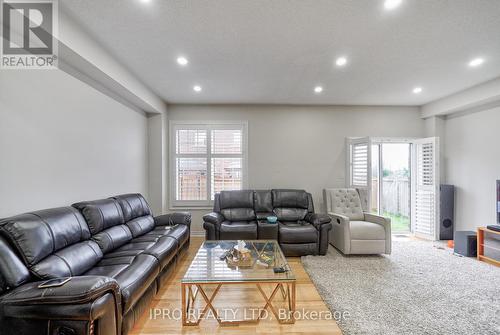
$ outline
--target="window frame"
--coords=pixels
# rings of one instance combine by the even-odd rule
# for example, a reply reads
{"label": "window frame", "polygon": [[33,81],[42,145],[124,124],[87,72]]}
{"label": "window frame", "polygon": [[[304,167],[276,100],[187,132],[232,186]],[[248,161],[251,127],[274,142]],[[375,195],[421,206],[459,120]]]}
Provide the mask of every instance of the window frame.
{"label": "window frame", "polygon": [[[229,158],[233,157],[242,158],[242,189],[248,188],[248,121],[234,120],[226,120],[222,121],[212,120],[208,121],[192,120],[171,120],[169,123],[169,152],[168,156],[169,162],[169,204],[171,209],[182,208],[212,208],[213,204],[213,200],[211,200],[212,180],[212,158]],[[201,158],[206,158],[207,162],[207,200],[176,200],[177,183],[176,172],[176,158],[180,157]],[[207,152],[203,154],[176,154],[176,131],[179,129],[203,129],[207,130]],[[226,129],[242,129],[242,154],[212,154],[212,130],[223,130]]]}

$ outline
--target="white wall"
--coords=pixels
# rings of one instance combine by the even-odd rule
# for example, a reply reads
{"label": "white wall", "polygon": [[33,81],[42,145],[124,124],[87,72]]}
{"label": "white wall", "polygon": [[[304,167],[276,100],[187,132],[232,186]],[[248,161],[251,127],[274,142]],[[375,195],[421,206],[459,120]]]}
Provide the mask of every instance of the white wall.
{"label": "white wall", "polygon": [[126,192],[140,192],[147,195],[148,187],[148,154],[147,150],[148,132],[146,116],[120,104],[78,80],[59,70],[33,71],[0,71],[0,218],[31,210],[68,205],[75,201],[96,199]]}
{"label": "white wall", "polygon": [[[298,188],[312,192],[317,210],[323,210],[322,189],[329,187],[341,187],[345,185],[345,138],[351,136],[375,136],[420,137],[425,135],[424,121],[420,117],[419,109],[411,107],[361,107],[275,106],[223,106],[211,105],[207,106],[169,105],[169,120],[249,120],[249,187],[258,189],[283,188]],[[201,216],[210,210],[193,210],[193,231],[203,232]]]}
{"label": "white wall", "polygon": [[500,108],[494,108],[489,110],[456,117],[448,118],[445,122],[445,137],[446,147],[445,151],[446,171],[446,182],[457,186],[456,197],[456,230],[473,230],[477,227],[495,223],[496,219],[495,211],[496,193],[496,180],[500,178],[500,138],[499,134],[500,116]]}
{"label": "white wall", "polygon": [[168,153],[167,148],[167,142],[166,138],[168,125],[167,124],[167,116],[165,112],[161,114],[149,114],[148,119],[148,144],[149,170],[148,174],[149,184],[149,203],[155,215],[159,215],[167,212],[167,193],[166,189],[167,185],[167,157]]}

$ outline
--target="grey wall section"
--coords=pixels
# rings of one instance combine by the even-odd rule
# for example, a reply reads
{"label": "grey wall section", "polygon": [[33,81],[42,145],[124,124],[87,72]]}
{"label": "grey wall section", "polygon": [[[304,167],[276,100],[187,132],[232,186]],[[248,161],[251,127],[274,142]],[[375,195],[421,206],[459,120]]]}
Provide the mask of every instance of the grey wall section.
{"label": "grey wall section", "polygon": [[445,150],[446,182],[456,186],[456,203],[455,210],[457,230],[473,230],[477,227],[495,223],[496,180],[500,178],[500,151],[499,140],[500,108],[494,108],[489,110],[452,118],[448,118],[445,122]]}
{"label": "grey wall section", "polygon": [[158,215],[165,213],[167,209],[166,189],[167,185],[167,151],[168,143],[166,138],[167,132],[167,116],[166,112],[161,114],[150,114],[148,117],[148,146],[149,168],[148,181],[149,179],[149,203],[154,213]]}
{"label": "grey wall section", "polygon": [[[283,188],[299,188],[312,192],[317,210],[323,210],[322,188],[331,187],[343,187],[345,183],[345,138],[351,136],[423,137],[425,133],[424,121],[420,117],[419,109],[412,107],[362,107],[342,106],[328,107],[306,106],[245,106],[211,105],[205,106],[169,105],[169,120],[247,120],[249,127],[249,163],[249,187],[258,189]],[[193,210],[193,232],[203,232],[201,216],[209,210]]]}
{"label": "grey wall section", "polygon": [[0,71],[0,218],[31,210],[67,205],[75,201],[105,197],[124,192],[140,192],[148,195],[148,129],[146,116],[128,108],[63,72],[54,69],[51,71]]}

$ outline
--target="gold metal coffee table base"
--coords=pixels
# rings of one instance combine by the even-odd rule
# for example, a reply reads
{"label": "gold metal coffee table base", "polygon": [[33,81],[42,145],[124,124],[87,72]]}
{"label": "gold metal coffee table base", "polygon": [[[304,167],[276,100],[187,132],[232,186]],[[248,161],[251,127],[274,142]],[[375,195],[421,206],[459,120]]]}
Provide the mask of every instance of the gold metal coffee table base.
{"label": "gold metal coffee table base", "polygon": [[[254,281],[230,282],[211,282],[181,283],[182,311],[182,321],[184,326],[197,326],[209,310],[211,311],[218,322],[222,326],[231,326],[248,323],[258,323],[264,316],[266,312],[269,308],[277,321],[281,324],[292,324],[296,322],[294,318],[296,301],[296,284],[295,280],[289,280],[287,281],[281,281],[271,282],[267,281],[259,282]],[[265,301],[264,307],[260,309],[256,319],[232,320],[223,320],[220,316],[217,310],[213,305],[214,300],[223,285],[235,285],[233,284],[248,285],[255,285]],[[273,301],[276,297],[279,291],[283,299],[287,306],[288,311],[286,314],[288,318],[280,318],[280,314],[273,305]],[[200,295],[205,304],[198,316],[193,317],[193,313],[189,313],[193,307],[196,300]],[[262,284],[272,284],[273,288],[269,297],[262,288]],[[207,294],[203,287],[208,285],[216,286],[211,296]]]}

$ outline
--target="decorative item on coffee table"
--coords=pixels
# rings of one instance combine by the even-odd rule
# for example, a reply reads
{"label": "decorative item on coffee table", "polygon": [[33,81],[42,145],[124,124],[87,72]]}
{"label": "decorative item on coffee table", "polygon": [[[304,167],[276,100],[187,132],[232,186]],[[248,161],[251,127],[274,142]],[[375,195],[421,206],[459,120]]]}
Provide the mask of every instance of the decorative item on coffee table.
{"label": "decorative item on coffee table", "polygon": [[226,261],[229,267],[252,267],[253,261],[250,250],[246,247],[246,243],[240,239],[235,247],[233,247],[226,256]]}

